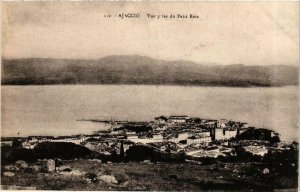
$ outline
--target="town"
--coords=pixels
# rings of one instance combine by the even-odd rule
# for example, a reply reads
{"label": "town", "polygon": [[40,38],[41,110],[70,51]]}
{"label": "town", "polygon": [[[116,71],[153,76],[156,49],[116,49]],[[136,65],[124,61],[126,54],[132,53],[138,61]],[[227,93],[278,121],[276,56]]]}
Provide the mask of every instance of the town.
{"label": "town", "polygon": [[[185,153],[186,156],[195,157],[216,157],[220,156],[235,155],[234,147],[238,145],[243,147],[246,151],[254,155],[263,156],[268,153],[268,149],[274,149],[274,146],[265,145],[267,141],[262,141],[257,139],[236,140],[248,130],[253,130],[255,127],[248,127],[248,124],[244,122],[237,122],[224,119],[215,120],[209,119],[202,119],[198,117],[190,117],[186,115],[181,115],[177,116],[161,116],[155,117],[154,121],[146,122],[119,121],[113,120],[86,119],[84,120],[110,124],[112,129],[100,131],[92,135],[57,136],[59,137],[47,136],[31,136],[27,138],[19,138],[23,148],[32,149],[38,144],[44,142],[68,142],[83,146],[93,151],[106,155],[117,154],[121,153],[121,146],[125,153],[131,146],[138,145],[143,145],[162,152],[179,153]],[[268,130],[264,130],[268,135],[268,141],[275,140],[279,140],[279,134],[273,131]],[[14,140],[10,138],[2,138],[2,146],[7,145],[11,146]],[[276,149],[282,149],[286,144],[282,142]]]}

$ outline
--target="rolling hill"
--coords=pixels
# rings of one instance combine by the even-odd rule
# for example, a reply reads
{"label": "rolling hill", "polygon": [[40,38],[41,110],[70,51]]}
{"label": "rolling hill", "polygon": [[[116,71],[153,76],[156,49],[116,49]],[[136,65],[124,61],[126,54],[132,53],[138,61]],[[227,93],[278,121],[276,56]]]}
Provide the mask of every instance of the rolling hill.
{"label": "rolling hill", "polygon": [[243,87],[256,86],[275,86],[298,85],[298,67],[284,65],[262,66],[246,66],[241,64],[233,65],[205,65],[183,60],[171,61],[158,60],[147,57],[135,55],[115,55],[101,58],[97,60],[69,59],[36,58],[20,59],[2,59],[2,74],[1,81],[2,85],[37,85],[60,84],[143,84],[166,85],[188,85],[211,86],[239,86]]}

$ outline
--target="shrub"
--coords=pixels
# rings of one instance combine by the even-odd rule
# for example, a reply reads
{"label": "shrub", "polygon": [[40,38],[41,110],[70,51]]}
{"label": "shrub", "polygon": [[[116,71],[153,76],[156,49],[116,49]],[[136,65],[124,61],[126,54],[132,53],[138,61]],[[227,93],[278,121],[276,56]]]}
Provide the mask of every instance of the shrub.
{"label": "shrub", "polygon": [[7,164],[12,163],[18,160],[23,160],[27,162],[33,162],[36,160],[36,156],[34,152],[32,150],[18,147],[2,146],[1,149],[1,157],[2,165],[3,165]]}
{"label": "shrub", "polygon": [[83,146],[74,144],[75,143],[61,142],[44,142],[35,146],[33,150],[37,157],[41,159],[45,158],[49,159],[53,158],[68,159],[82,158],[87,157],[93,153],[87,148]]}

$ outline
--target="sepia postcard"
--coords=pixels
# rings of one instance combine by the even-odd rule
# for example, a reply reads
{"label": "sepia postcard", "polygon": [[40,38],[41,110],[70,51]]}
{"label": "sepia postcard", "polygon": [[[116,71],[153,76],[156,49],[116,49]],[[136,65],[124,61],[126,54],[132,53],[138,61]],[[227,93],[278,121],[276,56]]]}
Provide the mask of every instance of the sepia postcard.
{"label": "sepia postcard", "polygon": [[140,1],[1,1],[1,190],[114,191],[298,191],[299,131],[299,1]]}

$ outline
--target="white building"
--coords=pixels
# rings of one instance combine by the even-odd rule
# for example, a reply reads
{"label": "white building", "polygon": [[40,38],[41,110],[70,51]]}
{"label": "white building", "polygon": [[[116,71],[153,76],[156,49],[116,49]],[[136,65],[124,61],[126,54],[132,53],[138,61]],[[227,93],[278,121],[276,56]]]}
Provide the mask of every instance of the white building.
{"label": "white building", "polygon": [[136,135],[136,132],[134,131],[126,131],[126,134],[127,136]]}
{"label": "white building", "polygon": [[201,137],[195,138],[196,137],[188,138],[187,141],[187,145],[197,144],[204,143],[208,143],[212,141],[211,137],[207,136],[203,137]]}
{"label": "white building", "polygon": [[219,156],[220,155],[224,156],[225,155],[221,152],[220,152],[219,148],[215,147],[216,148],[206,149],[198,149],[190,150],[186,151],[186,153],[188,156],[199,157],[211,157],[215,158]]}
{"label": "white building", "polygon": [[163,140],[163,136],[160,134],[153,134],[153,138],[151,139],[156,140]]}
{"label": "white building", "polygon": [[140,138],[136,135],[130,135],[132,136],[128,136],[127,139],[135,143],[142,143],[144,144],[158,142],[163,142],[164,140],[162,135],[153,135],[153,138],[150,138],[146,137]]}
{"label": "white building", "polygon": [[1,141],[1,146],[12,146],[13,142],[14,141]]}
{"label": "white building", "polygon": [[173,137],[169,138],[168,137],[167,141],[177,143],[180,141],[179,138]]}
{"label": "white building", "polygon": [[26,141],[22,143],[23,148],[32,149],[34,148],[37,143],[38,142],[34,142]]}
{"label": "white building", "polygon": [[202,132],[197,132],[193,134],[201,137],[210,137],[210,131],[206,131]]}
{"label": "white building", "polygon": [[133,140],[138,139],[138,135],[128,135],[127,138],[129,140]]}
{"label": "white building", "polygon": [[268,149],[263,146],[247,146],[243,148],[245,149],[245,151],[252,153],[254,155],[263,156],[268,153]]}
{"label": "white building", "polygon": [[179,132],[178,137],[179,142],[181,140],[185,140],[189,137],[189,133],[187,132],[182,132],[184,133],[180,133]]}
{"label": "white building", "polygon": [[170,116],[168,121],[170,121],[172,123],[186,123],[186,121],[190,118],[188,116],[184,115],[180,116]]}

